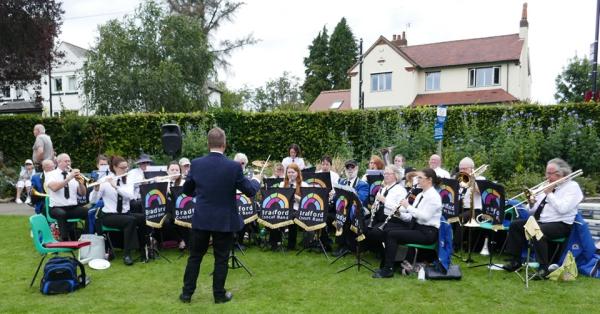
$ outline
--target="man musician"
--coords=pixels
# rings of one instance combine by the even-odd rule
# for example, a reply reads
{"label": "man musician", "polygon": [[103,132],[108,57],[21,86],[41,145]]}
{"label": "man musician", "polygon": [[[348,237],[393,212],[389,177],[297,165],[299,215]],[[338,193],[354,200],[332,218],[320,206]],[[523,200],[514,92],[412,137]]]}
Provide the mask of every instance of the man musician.
{"label": "man musician", "polygon": [[[569,180],[559,184],[552,183],[571,174],[572,170],[568,163],[558,157],[547,162],[545,176],[549,184],[542,192],[529,201],[529,211],[538,223],[543,235],[541,239],[532,238],[533,245],[539,266],[534,278],[538,280],[546,278],[549,274],[548,269],[549,260],[548,255],[548,241],[554,239],[568,237],[577,212],[577,207],[584,197],[582,191],[577,182]],[[521,252],[526,244],[526,238],[524,230],[526,219],[518,219],[511,223],[508,234],[506,251],[512,258],[510,262],[502,267],[507,271],[515,271],[521,268]]]}
{"label": "man musician", "polygon": [[215,259],[213,277],[213,294],[215,303],[224,303],[230,301],[233,297],[231,293],[226,291],[224,287],[228,270],[227,263],[234,239],[234,233],[240,231],[243,226],[243,221],[238,212],[235,199],[236,189],[250,197],[254,196],[260,187],[260,179],[256,177],[249,179],[244,176],[240,164],[227,158],[224,153],[226,146],[226,135],[222,129],[215,127],[208,132],[207,140],[210,153],[204,157],[193,160],[183,188],[185,194],[195,197],[195,209],[192,219],[192,228],[190,236],[190,253],[184,275],[184,284],[179,299],[185,303],[189,303],[196,288],[200,265],[209,245],[209,240],[212,236],[213,250]]}
{"label": "man musician", "polygon": [[45,202],[45,197],[40,195],[46,194],[46,178],[49,172],[53,171],[55,168],[55,163],[51,160],[44,160],[41,164],[43,172],[35,174],[32,178],[32,196],[31,198],[36,214],[41,214],[46,215],[44,210]]}

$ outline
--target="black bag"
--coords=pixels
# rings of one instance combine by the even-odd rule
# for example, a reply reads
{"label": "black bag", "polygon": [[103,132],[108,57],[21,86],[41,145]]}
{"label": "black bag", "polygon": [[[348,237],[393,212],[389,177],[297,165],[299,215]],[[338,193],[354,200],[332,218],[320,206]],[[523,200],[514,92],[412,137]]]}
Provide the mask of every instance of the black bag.
{"label": "black bag", "polygon": [[[73,292],[79,288],[85,287],[86,283],[86,278],[84,266],[77,260],[71,257],[53,257],[48,261],[44,267],[44,273],[40,285],[40,289],[41,293],[48,295]],[[79,276],[77,273],[77,268],[79,268],[81,273]]]}
{"label": "black bag", "polygon": [[461,271],[459,265],[453,264],[450,265],[448,270],[446,271],[436,263],[432,266],[427,266],[425,269],[425,275],[426,279],[431,280],[460,280],[462,277]]}

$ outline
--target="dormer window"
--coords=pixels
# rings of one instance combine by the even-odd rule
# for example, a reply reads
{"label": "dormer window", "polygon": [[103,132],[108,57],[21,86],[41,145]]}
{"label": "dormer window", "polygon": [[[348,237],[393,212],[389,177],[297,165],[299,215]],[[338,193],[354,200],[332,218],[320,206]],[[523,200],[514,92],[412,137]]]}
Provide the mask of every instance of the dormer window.
{"label": "dormer window", "polygon": [[496,66],[492,67],[470,68],[469,71],[469,87],[484,87],[498,85],[500,84],[500,66]]}

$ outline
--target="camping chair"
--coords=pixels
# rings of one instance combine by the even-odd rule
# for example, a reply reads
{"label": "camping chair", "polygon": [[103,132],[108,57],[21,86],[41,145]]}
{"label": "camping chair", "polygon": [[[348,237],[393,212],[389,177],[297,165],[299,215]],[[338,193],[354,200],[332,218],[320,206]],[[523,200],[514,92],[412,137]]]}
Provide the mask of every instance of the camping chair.
{"label": "camping chair", "polygon": [[[50,253],[56,254],[64,252],[69,252],[76,259],[74,252],[75,249],[90,245],[90,241],[70,241],[62,242],[55,240],[52,234],[47,221],[45,217],[39,213],[29,218],[34,246],[36,249],[42,256],[30,285],[31,288],[37,276],[45,257]],[[51,243],[53,247],[49,247]]]}

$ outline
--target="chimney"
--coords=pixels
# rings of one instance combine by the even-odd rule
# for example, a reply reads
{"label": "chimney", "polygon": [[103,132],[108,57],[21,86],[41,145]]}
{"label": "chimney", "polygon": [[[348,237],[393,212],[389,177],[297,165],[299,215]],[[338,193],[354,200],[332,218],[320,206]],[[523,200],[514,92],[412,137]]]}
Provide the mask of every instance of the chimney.
{"label": "chimney", "polygon": [[396,34],[393,34],[392,41],[393,42],[397,41],[396,40]]}
{"label": "chimney", "polygon": [[399,42],[398,46],[403,47],[407,46],[407,41],[405,33],[405,31],[402,32],[402,36],[401,40],[399,37]]}
{"label": "chimney", "polygon": [[520,21],[519,38],[522,39],[526,39],[528,36],[528,28],[527,9],[527,2],[523,3],[522,12],[522,16]]}

